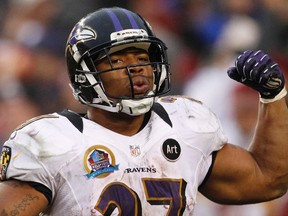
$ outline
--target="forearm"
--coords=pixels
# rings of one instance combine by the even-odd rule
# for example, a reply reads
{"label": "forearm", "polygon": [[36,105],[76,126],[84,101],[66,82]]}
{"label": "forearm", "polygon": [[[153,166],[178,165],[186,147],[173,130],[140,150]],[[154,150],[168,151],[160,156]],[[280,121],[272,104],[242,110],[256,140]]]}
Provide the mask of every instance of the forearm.
{"label": "forearm", "polygon": [[207,197],[215,202],[223,204],[241,204],[256,203],[271,200],[281,196],[286,192],[288,183],[288,111],[284,99],[275,102],[266,104],[261,103],[259,109],[258,122],[253,140],[250,147],[249,152],[239,147],[227,144],[218,152],[210,178],[207,181],[199,190]]}
{"label": "forearm", "polygon": [[38,214],[48,206],[48,202],[44,195],[37,191],[33,188],[27,184],[22,182],[13,180],[8,180],[10,181],[0,182],[0,215],[12,215],[25,216],[40,215]]}
{"label": "forearm", "polygon": [[267,181],[267,187],[274,193],[275,191],[275,196],[279,196],[286,192],[288,184],[288,111],[286,103],[284,98],[280,100],[272,103],[264,104],[260,102],[259,109],[258,121],[256,129],[255,136],[251,145],[250,150],[258,165],[260,169],[262,174],[266,177]]}
{"label": "forearm", "polygon": [[286,93],[285,86],[285,78],[278,64],[273,61],[267,54],[260,50],[255,52],[248,50],[241,54],[235,62],[235,67],[229,68],[228,73],[229,77],[257,91],[261,97],[259,107],[258,121],[252,142],[248,151],[232,145],[227,144],[218,152],[211,175],[205,185],[201,186],[200,191],[206,196],[214,201],[225,204],[243,204],[263,202],[274,199],[281,196],[286,193],[288,185],[288,112],[285,97]]}

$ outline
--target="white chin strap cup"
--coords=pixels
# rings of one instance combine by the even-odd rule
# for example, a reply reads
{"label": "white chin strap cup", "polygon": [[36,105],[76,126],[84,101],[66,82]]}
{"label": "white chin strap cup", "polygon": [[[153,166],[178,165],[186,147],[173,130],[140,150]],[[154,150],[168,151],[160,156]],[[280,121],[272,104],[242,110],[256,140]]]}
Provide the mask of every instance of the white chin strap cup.
{"label": "white chin strap cup", "polygon": [[152,98],[146,98],[138,100],[123,100],[121,101],[121,105],[122,109],[119,111],[125,113],[132,116],[135,116],[143,114],[149,111],[151,108],[154,102],[154,97],[150,97]]}
{"label": "white chin strap cup", "polygon": [[87,105],[95,107],[101,109],[111,112],[118,113],[116,112],[121,112],[127,114],[131,116],[136,116],[141,115],[146,113],[150,110],[153,105],[155,98],[156,97],[149,97],[151,98],[147,98],[136,100],[128,99],[130,100],[120,100],[122,101],[113,106],[111,104],[110,106],[99,104],[87,104],[86,102]]}

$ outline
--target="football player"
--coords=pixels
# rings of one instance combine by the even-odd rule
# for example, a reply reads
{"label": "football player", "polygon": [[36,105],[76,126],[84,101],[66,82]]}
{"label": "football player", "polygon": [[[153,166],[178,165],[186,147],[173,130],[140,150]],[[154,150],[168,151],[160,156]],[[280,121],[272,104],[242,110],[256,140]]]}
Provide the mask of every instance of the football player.
{"label": "football player", "polygon": [[82,216],[93,215],[192,215],[199,191],[212,201],[223,204],[244,204],[261,202],[274,199],[286,193],[288,182],[288,111],[284,98],[286,94],[284,77],[278,65],[263,51],[247,51],[240,55],[234,66],[228,69],[228,75],[233,79],[258,91],[260,96],[258,122],[249,152],[229,143],[216,116],[200,102],[183,96],[167,96],[170,86],[170,73],[165,44],[155,36],[149,24],[139,15],[126,9],[114,7],[101,9],[84,17],[75,25],[67,41],[66,56],[71,86],[75,98],[87,107],[87,113],[79,114],[69,110],[37,117],[18,127],[3,146],[1,159],[0,215],[59,215]]}

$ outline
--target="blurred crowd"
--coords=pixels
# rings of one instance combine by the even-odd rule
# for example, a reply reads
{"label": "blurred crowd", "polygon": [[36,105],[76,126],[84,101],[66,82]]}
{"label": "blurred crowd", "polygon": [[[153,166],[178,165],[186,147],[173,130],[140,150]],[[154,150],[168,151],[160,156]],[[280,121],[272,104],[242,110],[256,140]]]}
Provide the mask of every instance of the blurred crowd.
{"label": "blurred crowd", "polygon": [[[62,110],[67,108],[83,113],[85,108],[75,101],[69,88],[64,55],[65,45],[67,37],[75,23],[83,16],[101,7],[112,6],[122,6],[140,13],[150,22],[157,36],[163,40],[168,46],[168,55],[171,65],[173,86],[170,94],[184,94],[205,102],[219,117],[230,142],[241,145],[246,148],[254,129],[257,112],[258,97],[257,93],[230,80],[226,74],[228,67],[233,66],[235,58],[245,49],[261,49],[270,54],[273,59],[279,63],[286,75],[288,72],[288,0],[144,0],[139,1],[131,0],[86,0],[82,1],[70,0],[0,0],[0,147],[14,129],[26,120],[39,115]],[[262,204],[241,206],[224,206],[215,204],[200,195],[199,204],[195,211],[196,216],[288,216],[288,199],[287,195],[280,199]]]}

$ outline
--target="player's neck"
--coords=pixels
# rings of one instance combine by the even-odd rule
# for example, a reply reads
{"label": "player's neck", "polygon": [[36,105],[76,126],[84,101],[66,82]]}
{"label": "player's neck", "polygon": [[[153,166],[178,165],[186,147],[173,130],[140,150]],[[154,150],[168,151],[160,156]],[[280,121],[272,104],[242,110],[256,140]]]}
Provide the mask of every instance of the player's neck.
{"label": "player's neck", "polygon": [[145,115],[135,116],[130,116],[126,114],[122,113],[114,113],[103,110],[96,108],[89,107],[87,113],[88,119],[89,119],[95,122],[108,129],[120,134],[128,136],[132,136],[136,134],[140,129],[144,121],[145,117]]}

